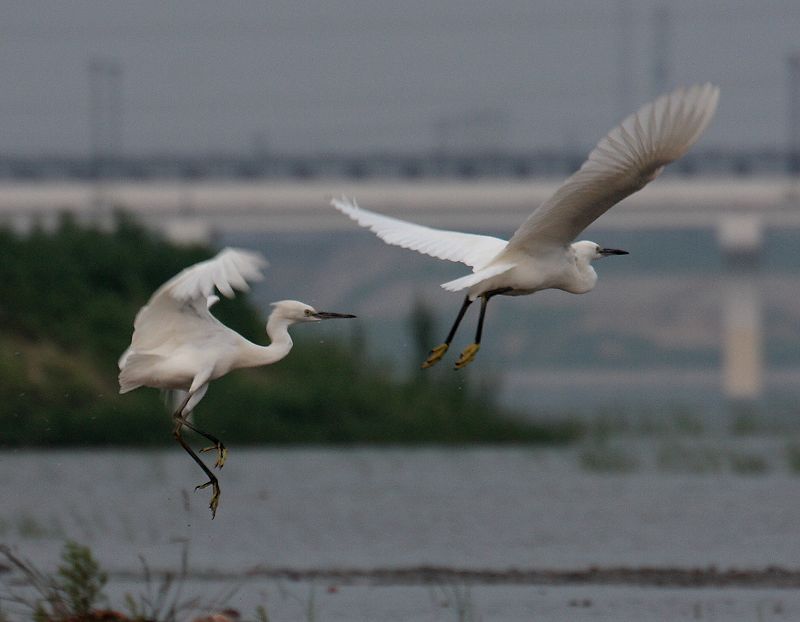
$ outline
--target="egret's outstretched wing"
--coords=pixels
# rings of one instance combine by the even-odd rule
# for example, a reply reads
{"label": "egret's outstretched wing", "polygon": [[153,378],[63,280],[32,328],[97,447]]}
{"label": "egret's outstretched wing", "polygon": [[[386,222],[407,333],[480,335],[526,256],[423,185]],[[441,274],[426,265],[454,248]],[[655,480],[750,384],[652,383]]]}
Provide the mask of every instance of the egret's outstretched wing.
{"label": "egret's outstretched wing", "polygon": [[466,264],[476,270],[484,266],[504,248],[507,242],[496,237],[443,230],[423,226],[379,214],[360,208],[355,202],[344,197],[331,201],[333,206],[363,227],[368,228],[386,243],[417,251],[437,258]]}
{"label": "egret's outstretched wing", "polygon": [[678,89],[643,106],[600,140],[580,169],[575,173],[547,200],[534,211],[515,233],[502,256],[496,261],[503,261],[505,256],[517,252],[533,254],[553,245],[563,246],[572,242],[581,231],[616,203],[642,188],[661,173],[664,166],[681,156],[695,143],[714,115],[719,97],[719,88],[708,83],[684,89]]}
{"label": "egret's outstretched wing", "polygon": [[[216,302],[215,289],[228,298],[233,298],[235,290],[245,291],[249,289],[248,283],[263,279],[262,270],[268,264],[260,253],[238,249],[226,248],[214,257],[187,268],[161,286],[138,313],[134,323],[134,332],[129,350],[140,352],[155,352],[173,347],[194,337],[201,343],[203,336],[224,327],[209,312],[210,306]],[[126,358],[124,353],[119,362],[122,367]]]}
{"label": "egret's outstretched wing", "polygon": [[198,300],[207,307],[207,298],[213,294],[215,288],[226,297],[230,298],[234,297],[234,290],[248,291],[248,281],[254,281],[263,279],[261,271],[268,264],[260,253],[227,247],[211,259],[198,263],[185,269],[159,288],[152,298],[164,293],[179,301]]}

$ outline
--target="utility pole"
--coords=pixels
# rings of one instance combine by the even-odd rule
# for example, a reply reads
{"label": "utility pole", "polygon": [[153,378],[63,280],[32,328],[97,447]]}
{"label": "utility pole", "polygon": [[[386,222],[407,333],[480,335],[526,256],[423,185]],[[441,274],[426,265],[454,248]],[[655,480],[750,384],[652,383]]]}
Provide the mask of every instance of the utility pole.
{"label": "utility pole", "polygon": [[669,86],[671,55],[671,43],[672,27],[670,10],[667,5],[662,4],[655,7],[653,15],[653,38],[652,95],[655,97],[667,91]]}
{"label": "utility pole", "polygon": [[89,124],[90,176],[94,181],[95,187],[93,202],[97,218],[102,216],[107,208],[103,182],[109,175],[109,165],[112,159],[120,156],[122,148],[122,88],[123,70],[121,64],[114,60],[99,58],[91,58],[88,64],[89,88]]}
{"label": "utility pole", "polygon": [[800,52],[793,52],[787,56],[788,74],[788,141],[787,149],[788,153],[788,171],[790,175],[797,176],[800,172]]}
{"label": "utility pole", "polygon": [[616,114],[620,118],[624,118],[631,113],[633,66],[632,62],[633,56],[633,18],[633,6],[630,0],[617,0],[617,19],[618,31],[616,35],[618,43],[617,54],[617,105],[619,109]]}

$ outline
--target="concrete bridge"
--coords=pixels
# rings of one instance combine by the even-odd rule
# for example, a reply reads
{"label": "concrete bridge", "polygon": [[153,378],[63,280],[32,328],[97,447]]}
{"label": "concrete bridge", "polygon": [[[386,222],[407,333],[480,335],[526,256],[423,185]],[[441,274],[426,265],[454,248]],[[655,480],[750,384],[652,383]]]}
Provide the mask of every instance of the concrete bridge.
{"label": "concrete bridge", "polygon": [[[116,209],[124,209],[141,221],[178,239],[241,231],[335,231],[353,227],[328,205],[330,197],[344,194],[356,197],[364,207],[427,225],[478,231],[513,231],[529,213],[558,187],[560,181],[526,180],[434,181],[375,181],[353,182],[334,179],[304,182],[262,181],[211,181],[97,182],[63,181],[41,183],[19,182],[0,183],[0,222],[24,231],[35,221],[43,225],[54,222],[60,212],[68,211],[84,222],[103,222]],[[751,178],[684,178],[667,175],[609,211],[599,222],[605,229],[715,228],[732,216],[752,216],[765,228],[800,228],[800,184],[785,177]]]}

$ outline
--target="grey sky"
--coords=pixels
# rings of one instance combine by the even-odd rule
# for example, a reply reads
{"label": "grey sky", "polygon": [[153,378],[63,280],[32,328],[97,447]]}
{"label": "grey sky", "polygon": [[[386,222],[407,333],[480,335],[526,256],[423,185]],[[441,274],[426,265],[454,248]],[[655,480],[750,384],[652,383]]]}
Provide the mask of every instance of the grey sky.
{"label": "grey sky", "polygon": [[[670,85],[710,80],[722,85],[721,110],[702,144],[727,147],[784,146],[786,131],[787,53],[800,49],[800,3],[795,0],[613,0],[552,0],[492,2],[465,0],[387,2],[312,0],[245,2],[137,0],[133,2],[88,1],[54,2],[6,1],[0,26],[0,154],[88,153],[88,62],[95,57],[114,59],[123,65],[123,152],[133,154],[152,152],[196,153],[251,150],[258,135],[273,150],[284,152],[432,149],[440,143],[520,149],[591,145],[624,114],[653,95],[652,77],[655,6],[670,7]],[[630,94],[619,93],[621,54],[628,63]],[[621,6],[630,6],[630,40],[622,39]]]}

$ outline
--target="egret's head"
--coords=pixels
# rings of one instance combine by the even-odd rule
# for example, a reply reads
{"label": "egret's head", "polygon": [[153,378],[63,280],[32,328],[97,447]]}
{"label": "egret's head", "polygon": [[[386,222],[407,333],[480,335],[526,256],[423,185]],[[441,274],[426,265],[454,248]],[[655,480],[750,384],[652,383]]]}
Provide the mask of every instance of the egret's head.
{"label": "egret's head", "polygon": [[269,319],[281,319],[290,323],[311,322],[317,322],[325,319],[344,318],[355,318],[355,315],[318,311],[311,306],[302,302],[293,300],[285,300],[272,303],[273,309]]}
{"label": "egret's head", "polygon": [[594,242],[588,241],[580,241],[573,244],[572,246],[575,251],[578,258],[588,262],[611,255],[625,255],[630,253],[626,251],[618,249],[604,248]]}

